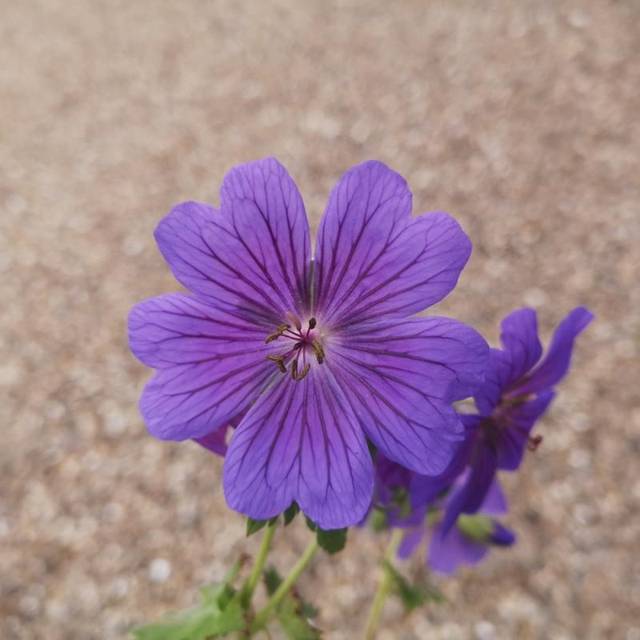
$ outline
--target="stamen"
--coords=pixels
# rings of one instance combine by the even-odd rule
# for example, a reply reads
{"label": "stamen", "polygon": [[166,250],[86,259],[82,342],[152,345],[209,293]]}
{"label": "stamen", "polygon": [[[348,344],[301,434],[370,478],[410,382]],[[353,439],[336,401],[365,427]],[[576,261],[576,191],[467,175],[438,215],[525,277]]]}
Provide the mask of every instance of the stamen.
{"label": "stamen", "polygon": [[315,328],[317,324],[315,317],[311,317],[309,320],[308,325],[311,330]]}
{"label": "stamen", "polygon": [[282,324],[277,327],[275,332],[271,334],[265,339],[265,343],[269,343],[276,340],[283,335],[283,333],[289,329],[290,325],[286,324]]}
{"label": "stamen", "polygon": [[313,350],[319,364],[321,364],[324,360],[325,354],[322,345],[318,341],[314,340],[311,344]]}
{"label": "stamen", "polygon": [[310,365],[308,364],[304,365],[302,371],[298,373],[297,368],[297,361],[294,361],[292,368],[292,376],[294,380],[299,381],[303,379],[308,373],[310,369]]}
{"label": "stamen", "polygon": [[280,355],[269,355],[268,354],[267,359],[273,362],[277,365],[279,369],[282,373],[286,373],[287,369],[284,363],[284,357]]}
{"label": "stamen", "polygon": [[536,451],[543,440],[543,436],[539,435],[529,437],[527,447],[528,450],[534,452]]}

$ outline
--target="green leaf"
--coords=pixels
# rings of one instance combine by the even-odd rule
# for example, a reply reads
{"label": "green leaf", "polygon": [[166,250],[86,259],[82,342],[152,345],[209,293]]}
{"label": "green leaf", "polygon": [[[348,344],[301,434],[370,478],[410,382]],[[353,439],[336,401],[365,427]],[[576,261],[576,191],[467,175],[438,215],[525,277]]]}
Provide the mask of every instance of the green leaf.
{"label": "green leaf", "polygon": [[239,595],[230,584],[238,574],[240,563],[236,562],[221,584],[204,587],[201,591],[201,602],[199,606],[179,613],[170,615],[158,622],[145,625],[133,630],[132,634],[136,640],[207,640],[245,629],[246,623],[244,616],[244,612],[239,599]]}
{"label": "green leaf", "polygon": [[305,520],[307,525],[310,530],[314,532],[318,530],[317,526],[309,517],[305,515]]}
{"label": "green leaf", "polygon": [[295,603],[292,598],[287,598],[280,607],[277,614],[278,620],[286,637],[290,640],[318,640],[322,637],[319,630],[313,627],[297,608]]}
{"label": "green leaf", "polygon": [[317,529],[317,540],[320,547],[330,554],[334,554],[342,550],[346,546],[347,528],[342,529],[328,530]]}
{"label": "green leaf", "polygon": [[284,513],[284,525],[287,526],[296,516],[300,510],[298,505],[294,500],[290,506]]}
{"label": "green leaf", "polygon": [[187,611],[168,617],[163,621],[142,626],[133,631],[134,637],[138,640],[206,640],[244,629],[245,625],[244,613],[238,599],[232,599],[224,609],[206,603]]}
{"label": "green leaf", "polygon": [[267,520],[255,520],[251,518],[247,518],[246,529],[246,536],[248,537],[254,534],[266,526],[269,521]]}
{"label": "green leaf", "polygon": [[392,578],[394,591],[399,597],[408,611],[412,610],[429,602],[442,602],[444,598],[440,591],[432,585],[426,583],[417,583],[413,584],[406,578],[389,562],[385,560],[384,565],[386,570]]}
{"label": "green leaf", "polygon": [[272,566],[266,569],[263,573],[263,578],[266,590],[268,595],[271,596],[275,592],[282,581],[282,578],[276,568]]}

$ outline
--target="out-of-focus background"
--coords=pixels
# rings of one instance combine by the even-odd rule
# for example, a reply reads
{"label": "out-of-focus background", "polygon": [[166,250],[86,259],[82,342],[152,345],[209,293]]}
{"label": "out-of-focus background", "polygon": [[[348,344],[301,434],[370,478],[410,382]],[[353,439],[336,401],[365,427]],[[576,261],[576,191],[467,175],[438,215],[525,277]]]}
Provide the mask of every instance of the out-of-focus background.
{"label": "out-of-focus background", "polygon": [[[386,608],[382,639],[640,639],[640,398],[638,394],[640,337],[640,4],[634,1],[514,2],[429,1],[373,2],[95,1],[37,0],[1,3],[0,36],[0,570],[0,638],[86,640],[124,638],[131,625],[194,601],[197,587],[221,576],[235,553],[256,551],[257,538],[245,539],[243,519],[226,509],[220,486],[221,461],[192,444],[161,443],[148,436],[135,406],[148,372],[127,352],[125,315],[136,300],[178,288],[152,242],[153,227],[173,204],[188,198],[216,202],[223,173],[235,164],[271,154],[280,158],[298,182],[315,227],[330,187],[346,168],[367,158],[381,159],[406,176],[414,192],[415,212],[441,208],[455,214],[472,238],[476,250],[458,288],[437,310],[476,325],[494,342],[500,317],[525,303],[539,309],[544,337],[573,305],[588,304],[598,318],[579,340],[573,371],[540,429],[545,443],[507,483],[519,543],[512,551],[496,552],[480,567],[440,583],[448,602],[405,617],[396,603]],[[317,562],[300,586],[321,605],[320,623],[330,639],[355,638],[374,590],[376,552],[384,542],[362,530],[338,559]],[[300,521],[278,539],[276,559],[286,569],[310,535]]]}

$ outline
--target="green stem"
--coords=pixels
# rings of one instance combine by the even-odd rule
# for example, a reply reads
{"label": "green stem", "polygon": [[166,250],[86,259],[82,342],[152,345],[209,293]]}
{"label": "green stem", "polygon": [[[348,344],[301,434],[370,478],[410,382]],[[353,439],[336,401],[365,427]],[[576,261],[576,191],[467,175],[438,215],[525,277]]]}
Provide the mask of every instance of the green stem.
{"label": "green stem", "polygon": [[265,606],[257,613],[251,626],[251,632],[254,633],[266,625],[274,609],[278,607],[281,602],[291,589],[310,562],[319,548],[315,535],[313,540],[307,547],[291,571],[279,586],[267,602]]}
{"label": "green stem", "polygon": [[271,546],[272,541],[275,533],[277,523],[275,520],[266,524],[266,529],[261,541],[261,544],[250,575],[243,589],[242,597],[242,601],[245,606],[248,606],[252,599],[255,590],[262,574]]}
{"label": "green stem", "polygon": [[392,576],[386,564],[392,562],[398,547],[401,541],[403,533],[401,529],[394,529],[390,540],[384,554],[384,561],[382,567],[382,575],[379,581],[377,590],[370,610],[365,629],[364,640],[374,640],[376,635],[386,599],[391,591],[392,583]]}

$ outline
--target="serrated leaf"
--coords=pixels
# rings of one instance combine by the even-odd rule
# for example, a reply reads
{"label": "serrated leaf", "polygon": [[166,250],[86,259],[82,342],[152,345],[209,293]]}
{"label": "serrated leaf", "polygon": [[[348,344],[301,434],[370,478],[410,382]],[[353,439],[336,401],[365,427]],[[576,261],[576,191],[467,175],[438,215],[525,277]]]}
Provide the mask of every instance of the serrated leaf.
{"label": "serrated leaf", "polygon": [[296,516],[300,510],[298,504],[293,501],[289,508],[283,513],[284,519],[284,525],[287,526]]}
{"label": "serrated leaf", "polygon": [[317,540],[320,547],[330,554],[334,554],[342,550],[346,546],[347,532],[347,528],[342,529],[328,530],[317,529]]}
{"label": "serrated leaf", "polygon": [[318,640],[322,637],[320,631],[316,629],[299,613],[293,610],[289,609],[287,600],[285,601],[278,612],[277,616],[283,631],[289,640]]}
{"label": "serrated leaf", "polygon": [[[315,617],[318,612],[314,606],[300,598],[296,592],[292,590],[284,599],[276,611],[277,618],[286,637],[290,640],[317,640],[321,639],[321,633],[310,624],[309,619]],[[275,567],[270,567],[264,571],[263,578],[268,595],[272,595],[283,581]]]}
{"label": "serrated leaf", "polygon": [[399,597],[408,611],[412,610],[429,602],[440,602],[444,600],[443,596],[434,586],[423,583],[412,584],[389,562],[385,560],[384,565],[386,570],[392,578],[394,591]]}
{"label": "serrated leaf", "polygon": [[236,577],[240,568],[241,561],[235,563],[224,579],[223,583],[204,587],[201,591],[201,602],[199,606],[179,613],[170,615],[160,621],[142,626],[132,631],[133,636],[138,640],[207,640],[245,629],[246,625],[243,608],[240,603],[238,593],[230,584]]}
{"label": "serrated leaf", "polygon": [[244,614],[242,608],[237,600],[231,600],[225,609],[220,609],[217,605],[205,604],[182,613],[169,617],[165,620],[140,627],[133,631],[134,638],[138,640],[206,640],[244,629],[245,625]]}

